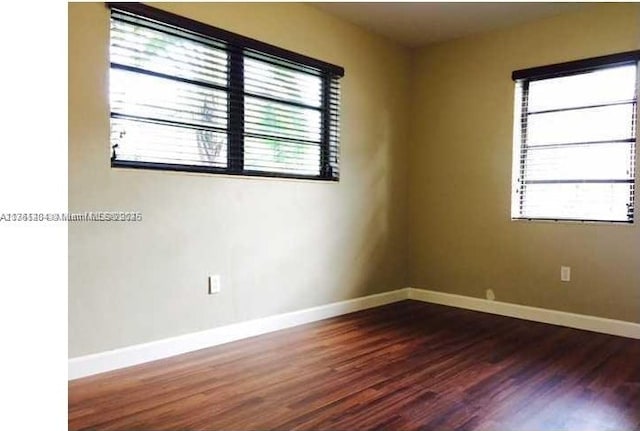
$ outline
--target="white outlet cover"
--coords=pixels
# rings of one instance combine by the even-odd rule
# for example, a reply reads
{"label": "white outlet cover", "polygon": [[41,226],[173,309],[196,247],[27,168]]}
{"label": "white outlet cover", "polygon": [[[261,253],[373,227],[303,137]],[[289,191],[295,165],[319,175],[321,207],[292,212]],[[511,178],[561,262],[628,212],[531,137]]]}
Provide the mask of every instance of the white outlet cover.
{"label": "white outlet cover", "polygon": [[569,282],[571,279],[571,268],[567,266],[561,266],[560,277],[562,282]]}
{"label": "white outlet cover", "polygon": [[209,275],[209,294],[212,294],[219,293],[221,289],[221,282],[220,275]]}

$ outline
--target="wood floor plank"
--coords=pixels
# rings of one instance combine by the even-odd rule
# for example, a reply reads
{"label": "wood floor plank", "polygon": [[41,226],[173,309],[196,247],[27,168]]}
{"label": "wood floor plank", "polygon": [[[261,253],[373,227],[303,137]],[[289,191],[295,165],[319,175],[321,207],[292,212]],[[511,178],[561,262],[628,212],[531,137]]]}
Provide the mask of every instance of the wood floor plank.
{"label": "wood floor plank", "polygon": [[406,301],[317,322],[121,370],[69,382],[69,429],[74,430],[342,430],[420,430],[424,429],[499,430],[640,430],[640,341],[412,301]]}

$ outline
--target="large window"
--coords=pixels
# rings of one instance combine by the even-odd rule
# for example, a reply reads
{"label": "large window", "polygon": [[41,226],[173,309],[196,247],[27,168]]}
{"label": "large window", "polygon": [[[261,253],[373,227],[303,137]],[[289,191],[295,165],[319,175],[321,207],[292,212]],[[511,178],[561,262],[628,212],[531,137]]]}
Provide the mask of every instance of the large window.
{"label": "large window", "polygon": [[521,219],[633,222],[634,208],[636,125],[638,90],[637,85],[639,50],[602,57],[517,71],[512,74],[516,84],[516,98],[512,218]]}
{"label": "large window", "polygon": [[137,3],[108,3],[111,10],[110,56],[111,162],[113,167],[125,167],[334,180],[338,180],[339,106],[339,79],[344,73],[342,68]]}

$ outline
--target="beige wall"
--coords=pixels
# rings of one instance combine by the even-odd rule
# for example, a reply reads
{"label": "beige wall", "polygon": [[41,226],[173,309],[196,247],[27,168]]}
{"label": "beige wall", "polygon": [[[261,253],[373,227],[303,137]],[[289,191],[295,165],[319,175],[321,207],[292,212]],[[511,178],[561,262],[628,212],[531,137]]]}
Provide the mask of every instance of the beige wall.
{"label": "beige wall", "polygon": [[[413,126],[410,141],[409,202],[409,284],[413,286],[484,298],[486,289],[494,289],[497,300],[606,317],[640,322],[640,231],[638,226],[600,225],[510,221],[510,205],[514,85],[509,76],[513,70],[640,48],[640,4],[593,4],[582,10],[511,28],[440,44],[417,51],[413,67]],[[559,281],[559,265],[572,266],[572,282],[563,284]]]}
{"label": "beige wall", "polygon": [[[408,95],[409,51],[304,4],[254,4],[238,3],[162,4],[158,7],[345,67],[346,75],[342,83],[342,112],[341,179],[339,183],[232,177],[109,168],[108,77],[108,12],[103,3],[69,4],[69,211],[100,210],[142,211],[144,219],[141,223],[71,223],[69,229],[69,357],[73,357],[205,329],[229,323],[281,313],[406,286],[406,139]],[[222,293],[210,297],[206,294],[208,273],[222,274]]]}
{"label": "beige wall", "polygon": [[[109,168],[107,76],[108,72],[108,11],[101,3],[69,4],[69,211],[100,210],[142,211],[142,223],[71,223],[69,229],[69,355],[73,357],[407,286],[419,287],[484,298],[485,289],[494,289],[497,300],[639,322],[640,318],[640,232],[637,226],[589,225],[510,221],[513,94],[511,70],[640,48],[640,4],[592,4],[581,10],[516,27],[468,37],[411,52],[304,4],[242,4],[162,4],[158,7],[343,66],[341,179],[339,183],[231,177]],[[206,296],[206,278],[209,273],[222,274],[222,293]],[[572,266],[572,283],[559,283],[559,265]]]}

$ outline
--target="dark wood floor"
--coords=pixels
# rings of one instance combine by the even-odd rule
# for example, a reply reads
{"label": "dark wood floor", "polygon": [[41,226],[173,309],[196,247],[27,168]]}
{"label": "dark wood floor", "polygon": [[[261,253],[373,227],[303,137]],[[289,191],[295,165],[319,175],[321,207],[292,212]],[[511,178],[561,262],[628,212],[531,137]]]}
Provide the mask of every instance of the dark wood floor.
{"label": "dark wood floor", "polygon": [[69,382],[69,429],[124,430],[440,430],[640,430],[640,341],[411,301],[407,301],[331,319],[135,367]]}

